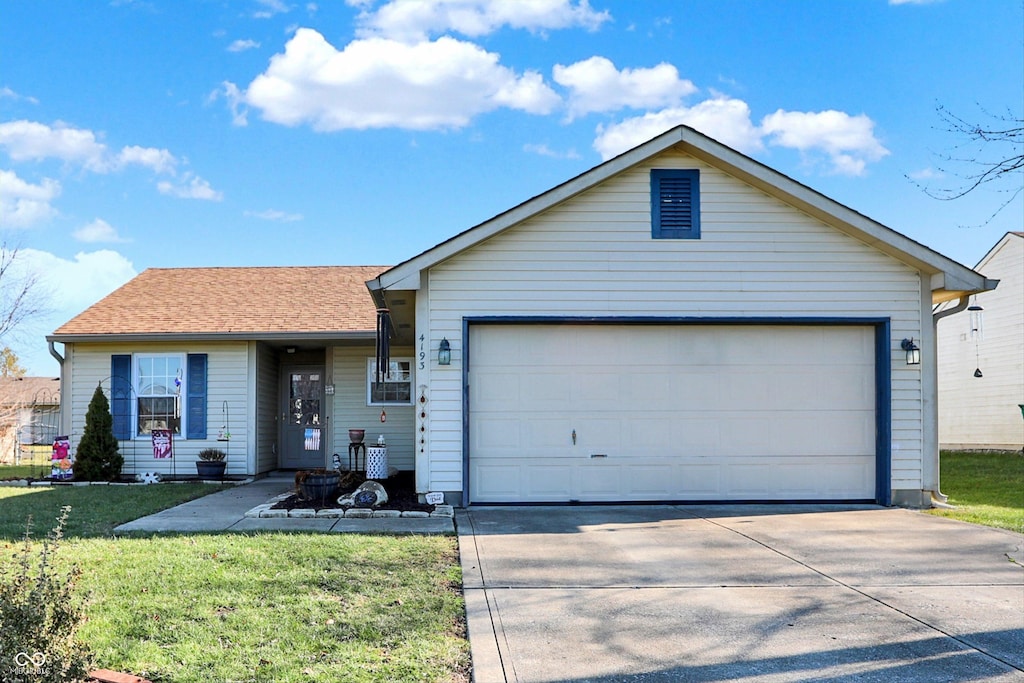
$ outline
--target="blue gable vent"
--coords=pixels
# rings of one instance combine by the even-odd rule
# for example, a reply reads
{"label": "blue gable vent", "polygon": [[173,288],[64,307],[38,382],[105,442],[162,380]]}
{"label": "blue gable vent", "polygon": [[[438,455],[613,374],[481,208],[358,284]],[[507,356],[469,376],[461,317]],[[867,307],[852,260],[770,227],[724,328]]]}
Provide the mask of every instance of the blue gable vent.
{"label": "blue gable vent", "polygon": [[651,197],[652,239],[700,239],[700,230],[699,175],[699,170],[655,169],[651,171]]}

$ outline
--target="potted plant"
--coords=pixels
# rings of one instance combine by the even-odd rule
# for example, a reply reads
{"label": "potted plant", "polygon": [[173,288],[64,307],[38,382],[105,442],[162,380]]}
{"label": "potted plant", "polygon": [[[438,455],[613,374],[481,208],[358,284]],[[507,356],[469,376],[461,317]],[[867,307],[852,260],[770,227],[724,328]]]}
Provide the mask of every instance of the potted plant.
{"label": "potted plant", "polygon": [[339,488],[341,473],[337,470],[316,469],[312,470],[301,470],[296,475],[296,482],[300,498],[322,504],[333,497]]}
{"label": "potted plant", "polygon": [[220,449],[214,448],[207,448],[200,451],[198,455],[199,459],[196,463],[197,473],[200,478],[205,479],[222,479],[226,468],[226,453]]}

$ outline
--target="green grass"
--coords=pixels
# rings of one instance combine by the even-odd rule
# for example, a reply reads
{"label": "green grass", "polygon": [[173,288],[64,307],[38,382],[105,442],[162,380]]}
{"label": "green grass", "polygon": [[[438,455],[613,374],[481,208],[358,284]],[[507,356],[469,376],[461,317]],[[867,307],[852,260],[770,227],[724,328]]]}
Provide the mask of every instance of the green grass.
{"label": "green grass", "polygon": [[51,466],[49,460],[45,463],[13,465],[4,465],[0,466],[0,481],[11,479],[40,479],[50,476],[51,472]]}
{"label": "green grass", "polygon": [[[25,515],[33,514],[38,537],[43,534],[64,504],[73,506],[57,562],[75,562],[84,571],[77,590],[86,602],[88,619],[78,633],[94,652],[98,667],[135,673],[158,683],[211,681],[282,682],[342,681],[349,682],[418,681],[460,683],[469,680],[469,660],[456,540],[451,537],[408,537],[291,533],[110,536],[117,523],[174,504],[169,495],[203,485],[160,485],[144,487],[0,488],[0,530],[5,562],[23,531]],[[144,497],[161,497],[161,502],[143,502]]]}
{"label": "green grass", "polygon": [[142,486],[101,486],[73,487],[64,485],[21,487],[0,486],[0,539],[14,540],[24,537],[27,518],[32,515],[35,527],[44,532],[58,516],[62,506],[72,506],[72,513],[64,532],[67,537],[109,536],[115,527],[126,522],[220,490],[221,486],[195,483]]}
{"label": "green grass", "polygon": [[941,488],[956,509],[932,509],[927,512],[935,515],[1024,533],[1024,457],[1017,453],[980,453],[942,452],[940,460]]}

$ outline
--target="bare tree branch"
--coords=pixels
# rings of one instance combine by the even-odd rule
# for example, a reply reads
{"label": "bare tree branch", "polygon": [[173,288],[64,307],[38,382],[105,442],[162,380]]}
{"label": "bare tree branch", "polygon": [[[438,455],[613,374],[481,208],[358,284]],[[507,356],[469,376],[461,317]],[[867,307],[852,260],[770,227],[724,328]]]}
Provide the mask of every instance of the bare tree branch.
{"label": "bare tree branch", "polygon": [[951,153],[939,155],[943,162],[938,171],[957,180],[954,186],[940,188],[928,187],[910,179],[930,197],[945,201],[960,199],[984,186],[990,186],[994,191],[1009,194],[983,224],[989,223],[1024,191],[1024,119],[1008,110],[1005,114],[993,114],[980,107],[984,119],[978,123],[970,122],[939,105],[935,108],[946,129],[957,141]]}
{"label": "bare tree branch", "polygon": [[10,247],[4,241],[0,245],[0,342],[15,334],[18,328],[32,319],[44,315],[46,311],[42,301],[44,297],[38,273],[25,266],[23,257],[19,246]]}

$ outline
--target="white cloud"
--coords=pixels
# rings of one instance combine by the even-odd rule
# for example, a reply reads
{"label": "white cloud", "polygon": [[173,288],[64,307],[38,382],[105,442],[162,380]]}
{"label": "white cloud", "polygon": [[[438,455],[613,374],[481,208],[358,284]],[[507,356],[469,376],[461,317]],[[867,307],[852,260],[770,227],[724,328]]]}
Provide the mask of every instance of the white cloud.
{"label": "white cloud", "polygon": [[39,104],[39,100],[34,97],[21,95],[8,87],[0,87],[0,99],[11,99],[15,101],[26,101],[32,104]]}
{"label": "white cloud", "polygon": [[124,242],[129,241],[120,237],[116,229],[104,220],[98,218],[74,231],[72,235],[77,241],[91,243],[97,243],[101,242],[114,243]]}
{"label": "white cloud", "polygon": [[51,295],[50,306],[53,310],[49,332],[125,283],[137,275],[132,263],[116,251],[106,250],[77,253],[73,260],[64,259],[48,252],[34,249],[24,249],[19,252],[19,259],[23,258],[26,267],[39,274],[41,284]]}
{"label": "white cloud", "polygon": [[926,167],[926,168],[911,172],[908,175],[909,178],[916,181],[924,181],[941,179],[945,177],[945,174],[940,170],[934,169],[930,167]]}
{"label": "white cloud", "polygon": [[8,155],[15,161],[55,158],[68,162],[80,163],[89,170],[106,173],[110,167],[106,152],[106,146],[98,141],[92,131],[73,128],[59,122],[51,126],[25,120],[19,120],[0,124],[0,146],[6,148]]}
{"label": "white cloud", "polygon": [[42,222],[56,215],[57,211],[50,204],[61,192],[60,182],[48,178],[36,185],[19,178],[15,172],[0,169],[0,228],[26,228]]}
{"label": "white cloud", "polygon": [[568,120],[593,112],[606,112],[623,108],[650,109],[676,105],[686,96],[698,90],[691,81],[680,78],[676,67],[667,63],[662,63],[650,68],[624,69],[620,70],[607,58],[595,56],[568,66],[554,65],[553,74],[554,81],[569,89]]}
{"label": "white cloud", "polygon": [[250,39],[236,39],[226,49],[230,52],[240,52],[260,47],[261,44],[257,41]]}
{"label": "white cloud", "polygon": [[749,106],[741,100],[723,97],[703,101],[692,107],[671,108],[628,119],[616,124],[598,127],[594,147],[605,161],[680,124],[689,126],[720,142],[745,153],[756,151],[762,147],[760,132],[752,123]]}
{"label": "white cloud", "polygon": [[245,211],[243,215],[269,221],[288,222],[295,222],[303,219],[303,215],[295,213],[287,213],[282,211],[271,209],[261,211]]}
{"label": "white cloud", "polygon": [[545,144],[524,144],[523,151],[541,156],[559,159],[579,159],[581,158],[578,152],[572,148],[564,152],[559,152],[551,149]]}
{"label": "white cloud", "polygon": [[223,200],[223,193],[212,189],[209,182],[188,171],[177,182],[162,181],[157,184],[158,191],[163,194],[180,198],[219,201]]}
{"label": "white cloud", "polygon": [[431,36],[452,32],[471,37],[478,37],[490,34],[505,26],[536,32],[577,27],[595,30],[611,18],[608,11],[594,11],[587,0],[540,0],[495,2],[491,0],[392,0],[374,11],[367,9],[374,3],[349,0],[349,4],[365,8],[359,18],[361,26],[359,35],[363,37],[380,36],[407,42],[420,42]]}
{"label": "white cloud", "polygon": [[[381,38],[354,41],[340,51],[328,43],[320,33],[306,28],[298,30],[285,47],[285,53],[274,55],[266,72],[256,77],[243,95],[247,104],[260,110],[264,119],[288,126],[307,124],[320,131],[393,127],[420,130],[464,127],[477,114],[505,107],[542,115],[551,112],[560,100],[535,71],[520,75],[498,63],[499,56],[476,45],[448,37],[412,45]],[[230,102],[234,86],[230,82],[223,87]],[[234,111],[236,120],[245,116]]]}
{"label": "white cloud", "polygon": [[292,8],[280,0],[256,0],[256,4],[261,8],[254,11],[252,15],[255,18],[266,19],[282,13],[288,13]]}
{"label": "white cloud", "polygon": [[74,128],[58,121],[53,126],[25,120],[20,120],[0,124],[0,147],[5,148],[11,159],[17,161],[39,161],[47,159],[57,159],[65,162],[81,164],[84,168],[97,173],[107,173],[131,165],[141,165],[159,173],[173,174],[178,161],[168,150],[126,145],[117,155],[112,154],[106,145],[98,140],[96,134],[90,130]]}
{"label": "white cloud", "polygon": [[811,161],[816,153],[824,153],[831,163],[833,172],[844,175],[862,175],[868,162],[878,161],[890,153],[874,136],[874,122],[864,114],[852,116],[843,112],[832,110],[817,112],[788,112],[781,109],[763,118],[761,128],[772,145],[796,149],[807,155]]}
{"label": "white cloud", "polygon": [[157,173],[174,175],[178,160],[166,149],[145,148],[138,146],[125,146],[117,157],[117,166],[122,167],[132,164],[147,167]]}

